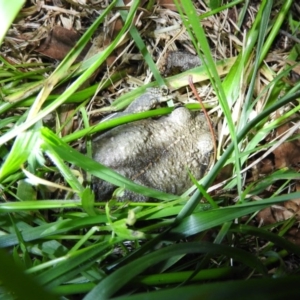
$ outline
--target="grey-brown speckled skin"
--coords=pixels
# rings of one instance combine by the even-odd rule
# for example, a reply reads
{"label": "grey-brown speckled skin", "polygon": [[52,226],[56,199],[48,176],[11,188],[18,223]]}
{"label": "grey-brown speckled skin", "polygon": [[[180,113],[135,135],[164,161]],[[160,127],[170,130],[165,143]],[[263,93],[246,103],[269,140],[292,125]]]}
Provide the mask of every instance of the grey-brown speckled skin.
{"label": "grey-brown speckled skin", "polygon": [[[100,163],[113,169],[120,174],[130,179],[139,184],[173,194],[180,195],[193,185],[186,170],[190,170],[194,177],[198,180],[202,178],[210,164],[212,158],[213,148],[212,137],[205,118],[200,112],[192,112],[183,107],[179,107],[172,112],[169,116],[162,117],[156,120],[152,119],[147,119],[134,122],[116,127],[97,137],[93,141],[93,158]],[[108,200],[116,187],[95,177],[93,181],[93,186],[96,196],[96,200]],[[146,197],[126,190],[122,199],[119,200],[129,199],[137,202],[142,202],[150,200]]]}

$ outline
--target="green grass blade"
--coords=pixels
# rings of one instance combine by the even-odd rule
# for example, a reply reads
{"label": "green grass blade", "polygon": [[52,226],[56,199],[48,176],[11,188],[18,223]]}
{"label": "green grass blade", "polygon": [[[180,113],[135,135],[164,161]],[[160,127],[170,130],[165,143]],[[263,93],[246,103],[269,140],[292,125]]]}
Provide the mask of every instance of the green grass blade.
{"label": "green grass blade", "polygon": [[285,238],[273,233],[263,229],[264,228],[256,228],[252,226],[243,225],[239,225],[232,228],[231,228],[230,232],[237,232],[241,233],[245,235],[255,236],[273,243],[282,248],[285,249],[291,253],[295,253],[296,255],[300,256],[300,250],[299,246],[289,241]]}
{"label": "green grass blade", "polygon": [[240,300],[241,298],[247,300],[280,300],[288,298],[291,299],[297,299],[299,296],[299,276],[286,276],[288,277],[274,279],[270,278],[263,278],[248,280],[239,280],[222,282],[200,285],[199,284],[190,286],[171,288],[153,292],[150,295],[149,292],[112,298],[112,300],[129,300],[152,299],[158,300],[175,299],[173,300],[182,299],[209,299],[213,300],[222,299]]}
{"label": "green grass blade", "polygon": [[[233,142],[234,142],[235,163],[237,178],[237,184],[239,193],[240,195],[242,190],[241,177],[239,156],[239,148],[236,139],[235,127],[233,121],[232,116],[226,95],[219,75],[216,68],[215,63],[212,57],[210,48],[207,40],[206,35],[200,23],[198,18],[197,13],[192,2],[189,0],[182,3],[185,12],[188,19],[187,21],[184,16],[181,17],[187,29],[194,44],[194,46],[204,65],[207,73],[213,86],[226,119],[226,124],[228,124],[229,131]],[[197,204],[198,199],[192,200],[187,204],[189,211],[192,211],[193,207],[195,208]],[[180,12],[180,7],[177,2],[177,7]],[[204,51],[202,56],[200,50]],[[193,32],[188,28],[192,27]]]}
{"label": "green grass blade", "polygon": [[[50,300],[55,300],[60,299],[48,291],[40,285],[30,276],[24,274],[24,270],[14,263],[12,256],[7,254],[4,250],[0,249],[0,264],[1,262],[0,275],[1,285],[12,295],[14,299],[34,299],[38,295],[41,299]],[[2,299],[3,293],[1,297]]]}
{"label": "green grass blade", "polygon": [[252,268],[256,269],[264,275],[266,275],[266,271],[264,267],[258,259],[245,251],[222,245],[217,245],[204,242],[196,242],[194,243],[189,243],[173,245],[153,252],[137,259],[133,262],[120,268],[101,281],[93,290],[84,297],[84,300],[89,300],[97,298],[108,299],[112,296],[135,277],[142,272],[155,264],[171,257],[189,253],[215,253],[227,255],[232,258],[243,262]]}
{"label": "green grass blade", "polygon": [[[143,56],[151,71],[159,86],[164,86],[165,84],[164,78],[161,76],[146,46],[137,29],[133,23],[129,31],[131,36],[135,42],[136,45],[140,51],[140,52]],[[126,11],[122,11],[121,9],[120,14],[123,20],[126,20],[127,16],[128,15]],[[123,1],[119,1],[123,4],[124,5]]]}
{"label": "green grass blade", "polygon": [[[76,220],[67,219],[59,220],[53,223],[45,224],[41,224],[36,227],[26,226],[26,228],[22,228],[22,236],[25,242],[34,241],[40,240],[53,235],[60,234],[70,231],[78,229],[85,229],[91,226],[95,226],[107,222],[106,216],[103,215],[99,216],[91,217],[87,217],[80,219],[74,219]],[[4,248],[18,244],[18,239],[16,234],[17,233],[13,232],[8,234],[0,236],[0,248]]]}
{"label": "green grass blade", "polygon": [[9,153],[5,161],[1,167],[0,172],[0,181],[1,181],[11,174],[18,170],[23,163],[27,160],[29,156],[35,153],[38,155],[39,147],[38,139],[39,133],[38,128],[38,124],[31,130],[26,132],[20,133]]}
{"label": "green grass blade", "polygon": [[265,37],[267,33],[269,22],[272,6],[272,1],[269,1],[265,7],[262,14],[262,19],[258,26],[258,35],[256,51],[257,52],[255,58],[253,69],[251,73],[250,79],[250,83],[249,85],[247,94],[245,99],[243,105],[241,112],[241,116],[238,125],[238,129],[243,128],[250,118],[250,115],[252,111],[252,100],[257,76],[261,62],[262,54],[260,56],[263,45],[264,45]]}
{"label": "green grass blade", "polygon": [[0,18],[1,22],[0,31],[0,45],[1,45],[7,31],[13,22],[15,18],[21,9],[25,2],[25,0],[15,0],[11,1],[1,1],[0,4]]}
{"label": "green grass blade", "polygon": [[30,201],[26,200],[28,201],[16,202],[10,202],[0,203],[0,214],[1,212],[5,212],[30,211],[41,210],[46,209],[46,210],[50,209],[69,208],[75,208],[79,207],[81,203],[80,200],[38,200]]}
{"label": "green grass blade", "polygon": [[73,277],[89,267],[96,262],[107,249],[112,247],[113,243],[109,243],[105,242],[91,246],[75,252],[70,253],[64,257],[62,257],[63,261],[55,266],[55,267],[48,270],[37,276],[36,279],[39,283],[47,286],[48,287],[53,287],[58,285],[64,282],[72,279]]}
{"label": "green grass blade", "polygon": [[152,117],[164,115],[169,113],[174,109],[172,108],[161,108],[163,109],[158,109],[140,113],[128,114],[130,115],[123,116],[113,119],[111,119],[93,126],[78,131],[67,136],[61,139],[65,142],[70,142],[78,139],[83,137],[87,135],[91,135],[101,131],[107,130],[114,127],[130,122]]}
{"label": "green grass blade", "polygon": [[231,221],[235,219],[255,212],[261,210],[274,204],[283,202],[289,200],[297,199],[300,197],[300,193],[294,193],[292,194],[282,195],[268,199],[237,205],[221,208],[223,209],[212,209],[212,210],[195,213],[183,219],[179,225],[171,230],[171,232],[181,235],[183,237],[190,236],[204,231]]}
{"label": "green grass blade", "polygon": [[278,35],[280,29],[282,25],[285,20],[287,15],[290,11],[290,9],[291,5],[295,2],[292,0],[287,0],[283,2],[282,1],[282,6],[278,14],[276,19],[274,20],[272,25],[271,30],[266,41],[265,41],[263,49],[260,58],[260,63],[261,63],[268,53],[275,39]]}

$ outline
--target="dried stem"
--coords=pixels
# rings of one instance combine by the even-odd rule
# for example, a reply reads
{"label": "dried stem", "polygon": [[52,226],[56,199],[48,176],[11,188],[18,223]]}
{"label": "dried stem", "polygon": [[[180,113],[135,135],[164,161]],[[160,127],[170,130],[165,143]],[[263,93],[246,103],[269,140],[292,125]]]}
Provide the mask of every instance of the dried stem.
{"label": "dried stem", "polygon": [[214,149],[214,155],[213,162],[215,162],[216,158],[217,149],[216,145],[216,141],[213,127],[210,119],[203,103],[194,85],[193,81],[192,76],[189,76],[188,79],[189,85],[191,88],[196,98],[200,104],[205,116],[207,120],[212,137]]}

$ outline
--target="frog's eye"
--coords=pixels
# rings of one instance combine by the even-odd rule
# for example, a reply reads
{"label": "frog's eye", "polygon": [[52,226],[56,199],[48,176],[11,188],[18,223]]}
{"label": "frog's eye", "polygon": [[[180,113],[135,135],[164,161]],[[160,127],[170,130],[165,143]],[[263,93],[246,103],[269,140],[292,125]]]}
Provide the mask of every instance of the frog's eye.
{"label": "frog's eye", "polygon": [[160,87],[160,91],[162,95],[163,96],[167,96],[169,94],[169,90],[167,86],[165,85]]}

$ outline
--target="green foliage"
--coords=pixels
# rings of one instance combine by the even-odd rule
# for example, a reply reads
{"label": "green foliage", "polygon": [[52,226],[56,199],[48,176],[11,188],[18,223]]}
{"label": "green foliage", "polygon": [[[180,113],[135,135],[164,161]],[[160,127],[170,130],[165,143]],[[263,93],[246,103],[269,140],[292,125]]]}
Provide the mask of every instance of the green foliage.
{"label": "green foliage", "polygon": [[11,25],[13,21],[24,4],[26,0],[14,0],[12,1],[1,1],[0,6],[0,17],[1,21],[0,36],[0,46],[5,36],[7,31]]}
{"label": "green foliage", "polygon": [[[300,257],[299,248],[284,238],[285,232],[297,223],[295,218],[272,225],[274,232],[267,226],[259,228],[236,224],[242,220],[247,224],[261,209],[290,200],[299,199],[300,192],[286,192],[286,187],[300,175],[295,171],[283,169],[251,182],[243,182],[243,170],[252,155],[273,147],[275,143],[264,141],[265,137],[278,127],[299,109],[299,104],[276,120],[269,120],[270,114],[290,103],[298,102],[300,83],[290,86],[283,80],[293,67],[287,67],[277,74],[262,64],[279,32],[280,26],[287,20],[295,25],[289,10],[293,1],[278,2],[275,11],[273,1],[262,1],[253,23],[237,56],[214,62],[207,36],[200,21],[241,2],[235,1],[222,6],[222,1],[210,1],[212,11],[199,17],[196,13],[192,1],[181,1],[181,18],[204,65],[171,77],[162,79],[133,21],[141,1],[133,1],[128,11],[120,9],[123,5],[122,1],[114,1],[105,9],[62,62],[54,70],[48,65],[29,65],[37,71],[22,72],[28,65],[12,65],[1,57],[0,82],[0,112],[3,116],[0,121],[0,157],[2,161],[0,172],[1,201],[0,206],[0,248],[6,249],[0,251],[0,293],[7,299],[32,299],[38,295],[43,300],[80,295],[84,299],[110,299],[169,298],[176,299],[189,297],[210,299],[243,297],[247,299],[280,299],[297,295],[297,278],[291,277],[283,258],[289,255]],[[190,74],[195,82],[209,80],[218,99],[220,115],[226,120],[221,130],[229,141],[220,140],[216,163],[205,177],[198,182],[190,199],[185,194],[180,197],[141,186],[98,163],[66,144],[83,138],[90,139],[91,135],[118,125],[140,119],[170,113],[171,107],[118,118],[90,127],[86,105],[98,89],[102,90],[126,75],[126,71],[118,71],[98,85],[83,86],[113,51],[129,34],[154,76],[155,81],[121,96],[109,107],[101,110],[112,111],[121,109],[151,86],[166,84],[172,88],[178,89],[187,85],[187,78]],[[96,202],[89,183],[83,183],[82,173],[95,176],[121,187],[158,199],[153,203],[119,203],[113,199],[106,203]],[[119,11],[125,24],[106,49],[79,64],[73,63],[108,14]],[[61,125],[56,131],[43,126],[44,117],[66,103],[79,103],[85,128],[61,137]],[[222,168],[230,163],[234,164],[233,176],[221,192],[209,194],[209,189]],[[255,81],[261,69],[272,78],[263,91],[255,92]],[[260,200],[260,195],[271,185],[279,182],[280,186],[266,198]],[[0,42],[16,14],[13,10],[0,33]],[[61,95],[54,94],[53,90],[66,81],[69,85]],[[252,115],[255,106],[261,99],[265,99],[254,119]],[[55,194],[49,191],[57,187],[68,192]],[[234,190],[237,201],[233,203],[230,192]],[[261,247],[259,240],[269,241],[266,247]],[[258,280],[244,280],[251,277],[263,277]],[[295,59],[297,51],[293,49],[290,54]],[[269,274],[274,265],[278,273]],[[11,8],[13,2],[0,7]],[[56,182],[47,181],[48,177],[55,178]],[[245,10],[238,15],[243,20]],[[44,79],[44,72],[51,75]],[[235,278],[243,279],[238,281],[229,281]],[[270,289],[274,292],[270,298]]]}

